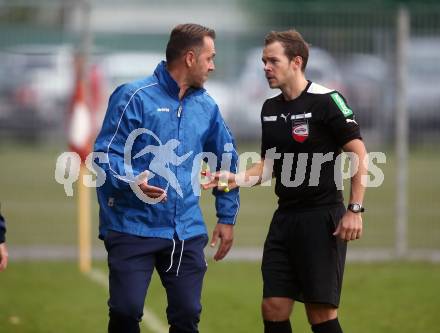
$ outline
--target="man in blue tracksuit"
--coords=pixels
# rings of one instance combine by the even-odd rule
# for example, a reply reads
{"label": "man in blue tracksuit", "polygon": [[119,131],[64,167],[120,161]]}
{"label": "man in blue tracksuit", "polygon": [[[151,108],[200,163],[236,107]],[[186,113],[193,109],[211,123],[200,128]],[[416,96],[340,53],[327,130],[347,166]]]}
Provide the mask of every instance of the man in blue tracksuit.
{"label": "man in blue tracksuit", "polygon": [[6,226],[5,221],[3,217],[0,212],[0,272],[6,269],[8,261],[8,252],[7,247],[5,242]]}
{"label": "man in blue tracksuit", "polygon": [[[97,192],[100,209],[100,238],[104,240],[108,255],[110,293],[109,304],[109,332],[138,332],[145,298],[153,269],[156,269],[166,290],[168,299],[167,316],[170,327],[169,332],[189,333],[198,332],[198,325],[201,309],[200,303],[202,283],[206,268],[203,250],[209,240],[199,205],[200,186],[199,182],[201,161],[207,161],[213,171],[223,170],[235,172],[238,159],[233,139],[222,118],[216,103],[203,88],[203,84],[214,69],[214,47],[215,31],[197,24],[183,24],[174,28],[167,46],[166,55],[167,61],[159,64],[152,76],[118,87],[111,96],[102,129],[95,143],[95,153],[100,154],[99,165],[105,170],[106,180]],[[220,245],[213,259],[221,260],[232,246],[233,230],[239,207],[239,194],[237,190],[215,189],[214,193],[218,222],[213,232],[212,247],[220,240]]]}

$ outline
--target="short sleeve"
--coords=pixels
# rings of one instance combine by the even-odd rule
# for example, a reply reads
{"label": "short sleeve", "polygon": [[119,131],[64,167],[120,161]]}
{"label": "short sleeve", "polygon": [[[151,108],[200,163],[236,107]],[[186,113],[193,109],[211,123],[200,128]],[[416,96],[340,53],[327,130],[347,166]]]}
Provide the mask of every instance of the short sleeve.
{"label": "short sleeve", "polygon": [[5,242],[6,226],[5,221],[1,214],[0,215],[0,244],[4,242]]}
{"label": "short sleeve", "polygon": [[266,151],[269,149],[268,144],[266,130],[265,125],[263,119],[265,111],[265,108],[267,104],[267,102],[266,100],[262,107],[260,118],[261,122],[261,158],[264,159],[266,154]]}
{"label": "short sleeve", "polygon": [[329,129],[339,146],[343,146],[350,141],[356,139],[362,139],[359,125],[355,119],[354,114],[350,107],[348,106],[344,97],[339,92],[334,92],[329,95],[327,107],[324,118],[324,123]]}

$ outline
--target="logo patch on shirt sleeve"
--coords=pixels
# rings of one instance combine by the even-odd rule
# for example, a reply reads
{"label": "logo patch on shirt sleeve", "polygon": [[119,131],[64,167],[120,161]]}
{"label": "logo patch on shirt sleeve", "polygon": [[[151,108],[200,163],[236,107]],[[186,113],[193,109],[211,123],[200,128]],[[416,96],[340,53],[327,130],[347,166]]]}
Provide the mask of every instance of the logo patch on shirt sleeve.
{"label": "logo patch on shirt sleeve", "polygon": [[333,93],[330,95],[338,107],[345,117],[347,117],[353,114],[352,110],[348,107],[341,96],[337,93]]}

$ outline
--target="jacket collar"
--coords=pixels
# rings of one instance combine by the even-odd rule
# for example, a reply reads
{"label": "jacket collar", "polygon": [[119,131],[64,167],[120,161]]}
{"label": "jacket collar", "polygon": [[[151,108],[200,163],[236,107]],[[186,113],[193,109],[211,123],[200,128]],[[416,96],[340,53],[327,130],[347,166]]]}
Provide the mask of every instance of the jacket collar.
{"label": "jacket collar", "polygon": [[[179,95],[180,89],[176,81],[172,77],[167,69],[166,61],[161,61],[157,66],[154,72],[154,74],[158,79],[160,85],[168,92],[170,96],[178,100],[179,100]],[[206,90],[202,88],[189,88],[185,95],[186,96],[190,95],[194,93],[201,93]]]}

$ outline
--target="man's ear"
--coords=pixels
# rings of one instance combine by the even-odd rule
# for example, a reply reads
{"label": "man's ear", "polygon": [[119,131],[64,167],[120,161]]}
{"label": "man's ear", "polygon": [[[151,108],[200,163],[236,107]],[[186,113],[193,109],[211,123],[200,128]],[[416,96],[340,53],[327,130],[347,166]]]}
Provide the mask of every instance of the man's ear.
{"label": "man's ear", "polygon": [[300,56],[296,56],[292,59],[292,63],[295,65],[296,69],[301,69],[302,67],[303,62],[303,58]]}
{"label": "man's ear", "polygon": [[194,51],[193,50],[189,50],[185,55],[185,63],[188,68],[192,67],[196,61],[196,55]]}

